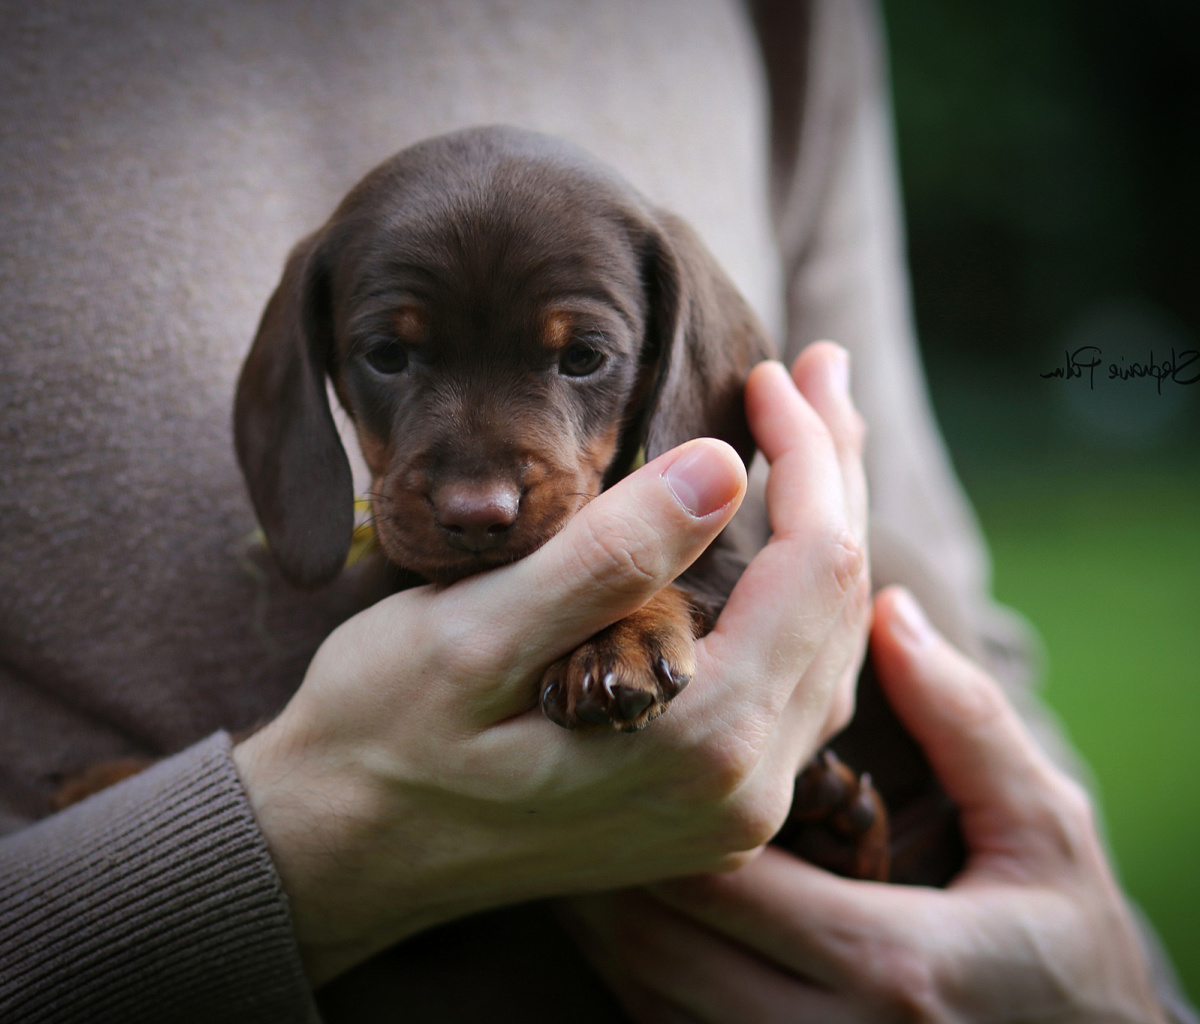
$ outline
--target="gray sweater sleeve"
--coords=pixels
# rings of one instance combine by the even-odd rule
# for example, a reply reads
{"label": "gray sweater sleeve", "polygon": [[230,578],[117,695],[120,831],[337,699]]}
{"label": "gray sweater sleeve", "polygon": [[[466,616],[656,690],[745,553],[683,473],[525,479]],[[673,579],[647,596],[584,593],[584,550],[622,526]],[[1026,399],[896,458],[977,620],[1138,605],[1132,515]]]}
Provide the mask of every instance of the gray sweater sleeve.
{"label": "gray sweater sleeve", "polygon": [[139,1021],[314,1022],[318,1020],[291,928],[287,902],[230,756],[230,737],[221,732],[135,777],[0,841],[0,1019],[9,1022],[135,1022]]}

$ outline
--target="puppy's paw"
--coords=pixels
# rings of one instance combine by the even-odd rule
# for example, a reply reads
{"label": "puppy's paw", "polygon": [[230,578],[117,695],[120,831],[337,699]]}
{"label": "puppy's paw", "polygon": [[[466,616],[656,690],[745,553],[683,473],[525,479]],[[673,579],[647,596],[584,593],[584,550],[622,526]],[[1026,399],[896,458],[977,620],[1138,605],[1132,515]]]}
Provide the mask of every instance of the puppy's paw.
{"label": "puppy's paw", "polygon": [[550,720],[568,729],[597,727],[630,732],[638,730],[663,713],[669,703],[688,684],[694,672],[694,620],[688,596],[672,586],[634,614],[610,626],[549,667],[543,677],[540,694],[543,711]]}
{"label": "puppy's paw", "polygon": [[852,878],[885,881],[889,878],[889,825],[886,807],[867,774],[859,775],[838,759],[830,749],[822,751],[797,779],[789,819],[773,841],[806,860],[837,874]]}

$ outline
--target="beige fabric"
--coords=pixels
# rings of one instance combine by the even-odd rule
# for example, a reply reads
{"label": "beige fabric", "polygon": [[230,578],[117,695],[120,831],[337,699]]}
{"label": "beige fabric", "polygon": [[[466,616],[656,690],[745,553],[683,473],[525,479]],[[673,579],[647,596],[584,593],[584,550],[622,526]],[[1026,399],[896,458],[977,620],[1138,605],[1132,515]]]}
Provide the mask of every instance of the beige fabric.
{"label": "beige fabric", "polygon": [[0,246],[0,374],[0,812],[11,826],[43,813],[49,773],[136,751],[174,751],[220,727],[243,728],[280,707],[321,637],[356,605],[352,579],[314,600],[288,591],[247,563],[243,547],[254,526],[232,454],[229,423],[233,381],[289,247],[326,217],[343,192],[378,160],[421,137],[475,123],[506,122],[568,136],[609,160],[651,196],[693,222],[768,321],[778,321],[778,270],[770,237],[762,85],[749,22],[730,0],[598,0],[581,4],[514,0],[413,2],[293,0],[55,4],[4,4],[0,38],[0,177],[4,192]]}
{"label": "beige fabric", "polygon": [[988,667],[1003,683],[1044,746],[1064,768],[1085,781],[1089,775],[1064,739],[1054,718],[1032,693],[1041,665],[1035,636],[1020,618],[990,601],[990,562],[979,526],[955,477],[926,392],[912,319],[881,29],[869,3],[812,3],[807,52],[811,55],[796,160],[781,178],[776,215],[786,291],[787,330],[783,345],[790,359],[814,339],[833,338],[851,350],[853,392],[869,428],[865,458],[870,490],[872,570],[876,588],[900,582],[914,591],[940,629],[965,651]]}

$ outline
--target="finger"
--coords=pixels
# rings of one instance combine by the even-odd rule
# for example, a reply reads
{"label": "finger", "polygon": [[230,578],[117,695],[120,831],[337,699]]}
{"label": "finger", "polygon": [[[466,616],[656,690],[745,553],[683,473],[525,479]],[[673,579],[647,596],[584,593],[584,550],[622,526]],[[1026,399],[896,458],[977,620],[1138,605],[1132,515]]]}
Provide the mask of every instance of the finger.
{"label": "finger", "polygon": [[[851,528],[865,549],[867,545],[867,487],[863,458],[865,423],[854,406],[850,393],[850,354],[833,342],[819,341],[805,348],[793,365],[791,374],[799,390],[829,429],[841,470]],[[821,650],[806,676],[806,681],[836,679],[827,715],[818,740],[824,742],[845,727],[853,713],[858,672],[865,650],[870,619],[870,589],[868,573],[863,572],[851,600],[844,603],[839,623]],[[855,656],[847,659],[846,650],[854,650]],[[840,631],[846,640],[836,639]]]}
{"label": "finger", "polygon": [[832,1024],[856,1019],[846,1001],[759,957],[751,949],[676,912],[646,894],[632,891],[570,901],[571,931],[591,961],[639,1020],[686,1020],[717,1024],[739,1024],[747,1020],[777,1021],[818,1020]]}
{"label": "finger", "polygon": [[[747,418],[757,444],[773,471],[768,478],[768,492],[774,489],[782,501],[768,501],[772,534],[786,534],[805,526],[814,509],[822,506],[801,501],[813,486],[821,488],[823,502],[831,504],[832,512],[844,512],[841,473],[831,432],[819,413],[807,400],[781,363],[767,361],[756,366],[748,376],[745,395]],[[831,359],[824,368],[831,369]]]}
{"label": "finger", "polygon": [[765,686],[760,689],[761,700],[776,704],[790,697],[792,688],[823,643],[848,596],[852,594],[865,564],[863,547],[850,522],[842,474],[829,429],[799,391],[781,364],[766,362],[752,370],[747,386],[747,413],[757,441],[772,467],[766,488],[772,535],[768,545],[754,558],[734,590],[712,634],[704,641],[707,651],[724,662],[741,664],[746,674],[777,683],[787,690],[773,693]]}
{"label": "finger", "polygon": [[879,988],[888,984],[888,952],[896,948],[914,954],[934,928],[922,926],[948,897],[947,892],[848,880],[829,874],[775,847],[766,847],[758,858],[736,871],[717,875],[705,875],[657,884],[649,891],[669,907],[769,961],[830,991],[853,992],[866,997],[877,996]]}
{"label": "finger", "polygon": [[829,430],[841,467],[852,518],[857,532],[865,535],[867,512],[867,488],[862,459],[866,428],[863,420],[854,406],[850,394],[850,356],[846,350],[831,342],[821,341],[808,346],[797,359],[792,368],[792,375],[801,393],[819,415]]}
{"label": "finger", "polygon": [[[853,716],[856,704],[858,678],[866,655],[872,605],[869,576],[865,571],[860,577],[856,590],[843,606],[833,630],[809,667],[799,691],[816,690],[824,686],[832,690],[815,738],[816,745],[824,744],[847,727]],[[815,695],[804,692],[798,692],[789,706],[789,714],[807,717],[810,711],[804,705]],[[802,761],[807,761],[814,752],[813,744],[798,747]],[[793,775],[802,767],[798,760]]]}
{"label": "finger", "polygon": [[[539,550],[509,567],[468,580],[443,592],[441,614],[471,633],[484,623],[487,661],[507,667],[510,675],[520,680],[523,700],[528,672],[557,658],[609,624],[633,612],[689,567],[733,516],[745,492],[746,474],[740,458],[728,444],[712,439],[698,439],[665,453],[591,501]],[[480,646],[479,636],[466,635],[463,644]]]}
{"label": "finger", "polygon": [[923,749],[947,793],[959,806],[969,846],[974,852],[994,848],[1009,850],[1041,832],[1044,838],[1047,822],[1062,818],[1054,806],[1061,799],[1066,781],[1043,755],[996,682],[937,633],[911,595],[901,588],[888,588],[877,597],[872,642],[882,687],[898,716]]}

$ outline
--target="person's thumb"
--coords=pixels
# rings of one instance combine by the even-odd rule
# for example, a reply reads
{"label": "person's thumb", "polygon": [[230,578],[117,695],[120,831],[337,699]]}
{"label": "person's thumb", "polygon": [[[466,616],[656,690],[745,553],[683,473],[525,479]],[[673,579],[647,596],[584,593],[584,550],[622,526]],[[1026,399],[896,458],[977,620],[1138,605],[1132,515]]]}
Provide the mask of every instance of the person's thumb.
{"label": "person's thumb", "polygon": [[480,579],[472,600],[496,600],[504,609],[504,619],[527,664],[549,663],[606,626],[636,610],[688,568],[729,522],[746,492],[746,471],[734,448],[721,441],[707,438],[691,441],[656,458],[589,502],[545,546],[515,565]]}

